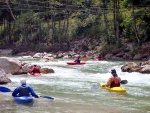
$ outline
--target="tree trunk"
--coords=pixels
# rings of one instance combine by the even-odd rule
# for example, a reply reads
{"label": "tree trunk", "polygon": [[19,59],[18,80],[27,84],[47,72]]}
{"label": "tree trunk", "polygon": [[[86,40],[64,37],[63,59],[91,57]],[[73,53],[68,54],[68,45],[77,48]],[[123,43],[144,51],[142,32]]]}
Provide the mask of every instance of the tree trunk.
{"label": "tree trunk", "polygon": [[105,30],[106,38],[108,45],[111,45],[110,40],[108,29],[109,29],[108,24],[107,15],[106,17],[107,14],[105,10],[106,6],[105,8],[106,4],[106,2],[104,2],[103,5],[103,12],[104,18]]}
{"label": "tree trunk", "polygon": [[117,41],[118,41],[120,37],[119,30],[119,0],[114,0],[114,35]]}
{"label": "tree trunk", "polygon": [[133,2],[132,0],[132,12],[134,24],[134,30],[135,34],[138,44],[140,43],[139,37],[140,37],[137,29],[135,16],[133,15],[135,15],[134,11],[134,7]]}
{"label": "tree trunk", "polygon": [[53,30],[52,35],[52,43],[54,46],[55,40],[55,30],[56,32],[55,27],[55,0],[54,1],[54,7],[53,5],[54,9],[53,7],[53,12],[52,25],[52,32]]}
{"label": "tree trunk", "polygon": [[15,20],[16,20],[14,15],[11,9],[9,4],[9,0],[5,0],[6,6],[7,4],[8,10],[9,10],[11,15],[14,21]]}

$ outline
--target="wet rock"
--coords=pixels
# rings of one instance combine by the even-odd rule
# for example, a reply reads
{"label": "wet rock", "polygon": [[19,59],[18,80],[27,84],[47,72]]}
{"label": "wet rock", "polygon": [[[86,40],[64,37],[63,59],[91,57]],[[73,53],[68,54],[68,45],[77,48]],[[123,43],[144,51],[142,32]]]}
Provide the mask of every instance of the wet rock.
{"label": "wet rock", "polygon": [[130,63],[127,63],[121,67],[121,70],[124,72],[133,72],[135,68],[139,67],[137,66],[139,65],[133,62],[128,62]]}
{"label": "wet rock", "polygon": [[7,76],[4,70],[2,69],[0,69],[0,84],[6,84],[11,82],[11,81]]}
{"label": "wet rock", "polygon": [[0,57],[0,68],[4,70],[6,74],[11,73],[11,74],[15,74],[18,73],[21,67],[21,61],[18,60],[18,59],[6,57]]}
{"label": "wet rock", "polygon": [[45,68],[41,68],[40,72],[41,70],[41,73],[46,74],[50,73],[54,73],[54,70],[53,69]]}
{"label": "wet rock", "polygon": [[35,53],[37,54],[33,55],[33,58],[43,58],[43,53]]}
{"label": "wet rock", "polygon": [[142,66],[142,69],[138,71],[141,73],[149,74],[150,72],[150,65],[146,65]]}
{"label": "wet rock", "polygon": [[121,67],[121,70],[124,72],[136,72],[149,74],[150,72],[150,60],[148,61],[140,62],[139,64],[132,62],[127,63]]}

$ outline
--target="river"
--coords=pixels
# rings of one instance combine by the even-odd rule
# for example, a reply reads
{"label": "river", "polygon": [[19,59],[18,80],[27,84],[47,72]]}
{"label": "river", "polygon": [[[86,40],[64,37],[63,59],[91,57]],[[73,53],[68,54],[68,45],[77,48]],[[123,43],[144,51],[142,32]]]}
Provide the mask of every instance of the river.
{"label": "river", "polygon": [[[15,75],[9,77],[13,82],[6,85],[2,85],[9,88],[13,91],[20,83],[20,78],[26,78],[28,83],[38,94],[43,96],[47,95],[55,98],[54,100],[43,98],[37,98],[34,103],[30,104],[19,104],[14,101],[11,95],[11,92],[5,93],[0,92],[0,113],[150,113],[150,74],[142,74],[134,72],[130,73],[125,72],[121,72],[120,68],[126,61],[95,61],[91,60],[87,61],[85,65],[67,65],[67,61],[73,61],[73,59],[59,59],[58,62],[45,62],[42,60],[34,60],[24,59],[21,57],[15,57],[20,60],[40,65],[43,67],[48,67],[54,69],[55,73],[50,74],[46,74],[42,76],[35,77],[23,74],[24,75]],[[117,70],[117,74],[121,77],[122,80],[128,80],[128,84],[124,84],[120,85],[128,90],[124,93],[109,92],[109,91],[100,88],[99,85],[101,82],[105,82],[111,75],[110,71],[112,68]]]}

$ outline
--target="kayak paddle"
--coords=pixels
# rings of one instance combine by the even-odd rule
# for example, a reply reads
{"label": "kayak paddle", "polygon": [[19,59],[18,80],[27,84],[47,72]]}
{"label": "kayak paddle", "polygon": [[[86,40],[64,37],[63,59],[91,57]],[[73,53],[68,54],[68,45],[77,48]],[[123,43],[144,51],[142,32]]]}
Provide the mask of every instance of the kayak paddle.
{"label": "kayak paddle", "polygon": [[[12,92],[9,88],[1,86],[0,87],[0,91],[3,92]],[[54,98],[49,96],[41,96],[39,97],[50,99],[54,100]]]}
{"label": "kayak paddle", "polygon": [[119,83],[123,84],[127,84],[129,82],[126,80],[121,80],[121,82]]}
{"label": "kayak paddle", "polygon": [[91,87],[91,90],[96,90],[100,88],[100,86],[99,85],[95,85]]}
{"label": "kayak paddle", "polygon": [[12,92],[9,88],[1,86],[0,87],[0,91],[3,92]]}
{"label": "kayak paddle", "polygon": [[40,97],[49,99],[54,100],[54,98],[49,96],[40,96]]}

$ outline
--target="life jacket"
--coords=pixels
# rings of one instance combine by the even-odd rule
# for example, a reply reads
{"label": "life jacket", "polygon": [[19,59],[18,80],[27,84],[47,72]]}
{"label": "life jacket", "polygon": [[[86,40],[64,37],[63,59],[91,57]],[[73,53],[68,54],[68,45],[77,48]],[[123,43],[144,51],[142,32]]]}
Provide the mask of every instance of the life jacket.
{"label": "life jacket", "polygon": [[19,96],[30,96],[28,87],[20,86],[20,89]]}
{"label": "life jacket", "polygon": [[113,77],[115,78],[110,78],[112,79],[110,84],[110,88],[115,87],[120,87],[120,79],[117,77]]}
{"label": "life jacket", "polygon": [[33,73],[40,73],[40,69],[38,67],[34,67],[32,70]]}

